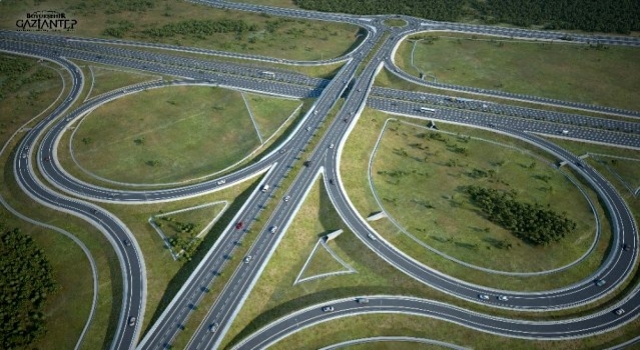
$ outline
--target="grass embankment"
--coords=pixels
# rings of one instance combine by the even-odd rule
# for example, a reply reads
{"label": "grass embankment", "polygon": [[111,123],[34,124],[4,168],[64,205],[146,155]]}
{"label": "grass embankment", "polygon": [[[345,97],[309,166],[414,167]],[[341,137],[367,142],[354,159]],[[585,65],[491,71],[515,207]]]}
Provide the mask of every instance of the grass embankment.
{"label": "grass embankment", "polygon": [[[106,2],[98,0],[50,0],[45,3],[0,2],[0,12],[5,20],[0,22],[0,28],[15,30],[16,20],[24,18],[27,12],[55,9],[64,12],[68,19],[78,20],[73,32],[65,33],[84,37],[101,37],[130,39],[257,54],[289,59],[310,60],[325,59],[340,56],[349,50],[355,40],[359,30],[356,26],[345,24],[274,17],[268,15],[241,11],[223,10],[208,6],[176,0],[158,0],[127,2]],[[218,32],[206,33],[209,27],[216,27]]]}
{"label": "grass embankment", "polygon": [[[72,146],[76,160],[84,169],[97,176],[115,181],[137,183],[164,183],[194,179],[222,170],[236,163],[262,145],[240,93],[232,90],[208,87],[184,87],[180,86],[149,90],[124,97],[101,106],[82,121],[72,140]],[[262,96],[251,96],[249,102],[264,140],[279,127],[301,102],[294,100],[285,100]],[[64,167],[74,170],[74,164],[67,159],[68,152],[63,145],[60,154]],[[73,173],[81,178],[88,178],[77,168]],[[221,145],[234,145],[234,147],[221,147]]]}
{"label": "grass embankment", "polygon": [[[59,233],[30,224],[10,214],[6,209],[2,208],[2,214],[8,227],[20,227],[23,232],[31,236],[44,251],[54,271],[54,277],[59,287],[58,292],[49,296],[45,309],[47,333],[33,344],[33,348],[46,348],[54,345],[60,348],[72,348],[76,343],[87,321],[93,295],[93,282],[89,264],[82,250],[73,242]],[[109,244],[97,230],[78,218],[42,207],[34,202],[19,189],[14,179],[12,164],[14,153],[11,149],[17,145],[21,137],[20,133],[0,159],[3,169],[1,181],[4,185],[1,190],[3,198],[15,209],[31,218],[63,229],[74,234],[83,241],[96,261],[99,287],[97,308],[90,328],[82,344],[87,348],[100,348],[105,342],[108,332],[114,332],[108,327],[118,315],[119,301],[114,304],[112,300],[112,294],[121,295],[119,289],[121,278],[115,257]],[[38,64],[34,59],[3,55],[12,68],[26,66],[25,70],[14,75],[5,73],[2,83],[2,97],[0,101],[0,143],[4,144],[17,129],[51,105],[59,95],[62,88],[62,80],[49,63]],[[68,76],[64,75],[67,80],[67,92],[69,85]]]}
{"label": "grass embankment", "polygon": [[[385,146],[389,153],[374,165],[383,171],[406,170],[399,165],[394,168],[379,168],[387,162],[385,167],[405,159],[402,166],[409,167],[409,173],[402,178],[399,185],[393,185],[384,181],[389,180],[395,183],[398,179],[382,177],[374,170],[374,179],[382,179],[375,184],[386,192],[380,196],[386,209],[406,219],[400,220],[401,224],[428,244],[443,250],[461,260],[500,270],[519,271],[539,271],[563,265],[578,258],[592,242],[594,230],[592,216],[580,193],[562,177],[530,156],[483,142],[468,148],[470,156],[456,156],[442,144],[424,143],[430,149],[418,151],[432,154],[411,158],[408,153],[417,152],[403,142],[414,144],[412,135],[417,132],[409,131],[392,131],[390,136],[402,144]],[[460,186],[476,183],[479,181],[493,187],[516,190],[521,196],[544,203],[548,199],[564,193],[576,203],[574,217],[580,220],[581,227],[575,237],[581,237],[579,245],[573,246],[571,238],[550,247],[531,247],[477,214],[480,210],[468,204]],[[591,190],[582,184],[595,203],[602,220],[602,235],[594,253],[581,263],[565,271],[546,276],[530,277],[515,277],[483,273],[448,260],[428,251],[403,234],[385,218],[370,224],[400,249],[425,264],[457,278],[482,285],[511,290],[542,290],[560,287],[584,278],[599,266],[601,258],[608,246],[610,234],[607,221]],[[347,142],[342,157],[351,161],[341,165],[342,179],[353,203],[364,217],[380,210],[369,188],[367,177],[368,160],[384,122],[389,117],[382,113],[365,109],[363,123],[359,123]],[[439,123],[439,128],[458,133],[474,132],[471,135],[515,145],[534,152],[533,148],[499,135]],[[473,169],[495,167],[499,161],[504,161],[503,166],[495,169],[495,178],[474,179],[469,176]],[[558,185],[550,185],[531,176],[540,175],[549,181],[557,181]],[[477,164],[469,158],[475,149],[482,152],[478,153]],[[512,249],[507,249],[500,244],[505,240],[511,241]],[[399,196],[400,187],[411,190]],[[465,216],[465,220],[451,220],[457,215]],[[426,157],[431,165],[422,169]],[[400,156],[403,147],[408,156]],[[434,211],[442,211],[436,219]],[[534,169],[527,169],[534,162]],[[464,214],[458,210],[469,211]],[[557,211],[566,211],[564,207]]]}
{"label": "grass embankment", "polygon": [[[640,109],[640,102],[635,98],[640,88],[640,67],[636,62],[640,61],[640,50],[636,48],[612,46],[608,47],[591,47],[587,45],[552,42],[539,42],[448,33],[440,33],[436,35],[421,35],[417,37],[427,39],[418,42],[415,49],[413,63],[422,72],[430,76],[435,76],[439,82],[497,90],[636,110]],[[412,74],[419,75],[415,68],[410,65],[413,43],[404,41],[399,48],[396,58],[399,67]]]}
{"label": "grass embankment", "polygon": [[160,79],[160,76],[142,73],[140,72],[115,68],[116,67],[109,68],[99,65],[91,65],[91,74],[86,77],[86,83],[91,86],[92,82],[94,82],[88,97],[91,98],[118,88],[134,84]]}

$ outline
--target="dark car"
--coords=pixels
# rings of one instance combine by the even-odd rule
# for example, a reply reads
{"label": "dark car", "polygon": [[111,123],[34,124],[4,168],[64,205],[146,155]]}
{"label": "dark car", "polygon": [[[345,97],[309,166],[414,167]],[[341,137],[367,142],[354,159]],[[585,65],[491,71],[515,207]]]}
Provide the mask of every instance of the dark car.
{"label": "dark car", "polygon": [[235,227],[235,228],[239,230],[240,228],[241,230],[243,226],[243,222],[238,222]]}

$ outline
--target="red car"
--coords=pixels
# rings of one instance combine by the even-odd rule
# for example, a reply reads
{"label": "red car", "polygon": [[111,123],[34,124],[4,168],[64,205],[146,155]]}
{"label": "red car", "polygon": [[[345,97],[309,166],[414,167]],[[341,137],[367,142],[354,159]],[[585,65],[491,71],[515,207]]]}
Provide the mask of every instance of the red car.
{"label": "red car", "polygon": [[240,228],[241,230],[243,226],[243,222],[238,222],[235,227],[235,228],[239,230]]}

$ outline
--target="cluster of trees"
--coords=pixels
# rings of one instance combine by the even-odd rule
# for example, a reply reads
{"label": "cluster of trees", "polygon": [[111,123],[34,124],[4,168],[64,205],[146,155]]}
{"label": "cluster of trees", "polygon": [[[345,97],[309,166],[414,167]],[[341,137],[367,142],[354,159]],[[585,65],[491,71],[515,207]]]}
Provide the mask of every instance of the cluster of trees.
{"label": "cluster of trees", "polygon": [[[25,85],[30,83],[47,80],[55,77],[53,73],[45,68],[41,67],[34,68],[36,65],[35,61],[21,58],[13,58],[6,56],[0,56],[0,80],[0,101],[10,94],[16,92]],[[31,100],[37,98],[37,95],[30,94]]]}
{"label": "cluster of trees", "polygon": [[295,0],[295,3],[302,8],[330,12],[339,12],[363,15],[372,14],[402,14],[437,20],[454,21],[462,17],[465,12],[465,0],[430,0],[426,4],[424,0],[398,0],[394,1],[380,0],[371,0],[367,1],[357,0]]}
{"label": "cluster of trees", "polygon": [[175,23],[170,23],[160,27],[150,28],[143,31],[143,33],[153,37],[172,37],[176,35],[182,35],[209,36],[215,33],[232,33],[243,34],[243,33],[257,30],[257,26],[254,24],[248,24],[244,20],[225,19],[221,20],[187,20]]}
{"label": "cluster of trees", "polygon": [[627,33],[640,30],[640,1],[569,0],[472,0],[471,5],[479,13],[478,17],[490,23],[497,22],[504,22],[526,27],[533,25],[544,25],[548,29],[576,29],[588,31]]}
{"label": "cluster of trees", "polygon": [[627,33],[640,30],[640,1],[564,0],[431,0],[426,2],[422,0],[398,0],[394,1],[378,0],[363,1],[359,0],[295,0],[296,4],[302,8],[330,12],[341,12],[364,15],[369,14],[401,14],[443,21],[454,21],[471,18],[480,19],[490,24],[500,22],[514,24],[520,26],[543,25],[550,29],[578,29],[588,31]]}
{"label": "cluster of trees", "polygon": [[73,11],[80,15],[95,14],[97,9],[98,10],[102,9],[105,14],[114,14],[127,11],[134,12],[143,12],[154,7],[157,0],[107,0],[109,1],[101,0],[86,0],[69,7],[68,9]]}
{"label": "cluster of trees", "polygon": [[5,230],[4,225],[0,225],[0,256],[0,347],[6,349],[25,348],[35,340],[46,332],[45,323],[44,308],[47,297],[58,289],[53,277],[52,269],[43,251],[39,249],[30,237],[22,233],[19,229]]}
{"label": "cluster of trees", "polygon": [[513,194],[477,186],[468,186],[467,192],[476,205],[480,207],[487,216],[489,220],[513,232],[515,236],[530,244],[537,245],[546,245],[560,240],[576,228],[576,223],[569,219],[564,214],[558,214],[537,204],[522,203],[515,200]]}
{"label": "cluster of trees", "polygon": [[198,225],[190,222],[181,222],[169,216],[165,216],[158,218],[161,220],[155,220],[156,225],[159,227],[164,227],[163,222],[175,233],[167,239],[171,247],[175,248],[174,252],[182,252],[179,258],[182,258],[190,262],[198,247],[200,242],[200,238],[196,237]]}

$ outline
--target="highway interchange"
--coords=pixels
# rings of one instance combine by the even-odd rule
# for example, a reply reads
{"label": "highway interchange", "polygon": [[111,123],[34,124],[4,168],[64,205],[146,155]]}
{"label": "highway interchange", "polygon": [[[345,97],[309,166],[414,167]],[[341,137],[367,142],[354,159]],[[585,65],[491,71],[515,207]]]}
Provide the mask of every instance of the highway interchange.
{"label": "highway interchange", "polygon": [[[278,203],[250,248],[251,263],[239,265],[190,340],[189,348],[198,349],[216,348],[285,232],[309,189],[321,172],[335,208],[350,229],[374,252],[401,271],[421,282],[466,300],[496,307],[535,311],[575,307],[606,296],[628,277],[637,261],[637,226],[626,204],[617,191],[596,171],[565,150],[533,133],[556,135],[564,129],[575,139],[640,148],[640,124],[609,119],[586,117],[469,100],[451,101],[445,96],[372,87],[374,76],[385,66],[403,79],[417,80],[397,68],[393,62],[394,49],[406,35],[425,30],[447,30],[528,38],[557,39],[563,34],[426,21],[403,17],[409,25],[399,28],[385,28],[383,15],[369,18],[233,3],[200,1],[207,5],[286,16],[356,24],[367,30],[367,35],[353,52],[330,62],[345,61],[343,68],[329,81],[282,70],[276,71],[277,79],[266,79],[261,67],[180,57],[112,46],[107,39],[69,40],[63,37],[6,31],[0,32],[0,50],[43,58],[63,66],[73,78],[68,98],[26,135],[14,157],[14,172],[19,185],[28,195],[45,205],[77,215],[91,222],[107,236],[117,253],[123,273],[123,302],[118,326],[111,342],[111,348],[161,349],[169,345],[187,321],[192,311],[224,268],[236,245],[272,198],[270,191],[261,192],[262,183],[278,188],[294,165],[309,161],[286,190],[292,201]],[[587,180],[598,193],[610,215],[615,236],[613,247],[629,244],[632,250],[612,249],[594,276],[602,276],[608,280],[607,286],[595,286],[592,277],[562,289],[533,293],[521,293],[488,289],[446,276],[410,258],[380,237],[356,211],[345,192],[339,173],[341,150],[365,105],[387,112],[430,120],[441,120],[488,129],[522,139],[564,160]],[[104,103],[127,94],[171,84],[201,84],[227,87],[289,97],[318,97],[313,106],[278,149],[262,156],[250,165],[220,177],[192,185],[154,190],[113,190],[82,182],[64,171],[56,157],[57,145],[63,132],[84,115]],[[132,234],[116,217],[83,200],[132,204],[178,200],[218,190],[264,173],[265,177],[147,334],[138,342],[146,292],[144,260]],[[474,328],[507,336],[554,339],[578,337],[610,330],[636,318],[639,312],[640,298],[637,288],[614,307],[576,320],[569,319],[553,323],[506,320],[424,300],[380,296],[367,305],[356,305],[353,299],[331,302],[338,312],[322,313],[318,304],[296,314],[296,324],[320,322],[339,315],[391,310],[432,315]],[[188,79],[180,81],[150,83],[119,89],[96,98],[67,113],[82,91],[84,78],[79,68],[65,58],[70,58],[155,72]],[[238,346],[242,348],[260,348],[296,330],[288,318],[269,325]],[[625,37],[611,38],[580,35],[572,38],[577,41],[598,41],[613,45],[638,46],[640,40]],[[549,100],[547,103],[634,117],[639,112]],[[317,129],[326,123],[326,131],[310,154],[303,154]],[[505,93],[452,86],[443,86],[456,91],[474,91],[486,95],[505,97]],[[335,118],[330,120],[326,117],[339,98],[346,95],[345,102]],[[508,301],[479,301],[477,295],[508,295]],[[268,59],[224,52],[223,56],[250,58],[260,62]],[[536,96],[514,96],[519,100],[540,101]],[[234,229],[237,221],[249,223],[242,231]],[[620,317],[611,312],[620,306],[627,312]],[[370,60],[358,75],[358,69],[371,51]],[[437,109],[427,115],[420,109],[421,105]],[[44,183],[34,174],[36,166],[48,183]],[[135,327],[127,327],[132,317],[136,317]],[[212,324],[219,325],[216,332],[209,331]],[[268,229],[274,226],[280,227],[274,234]],[[48,184],[65,193],[54,192]]]}

